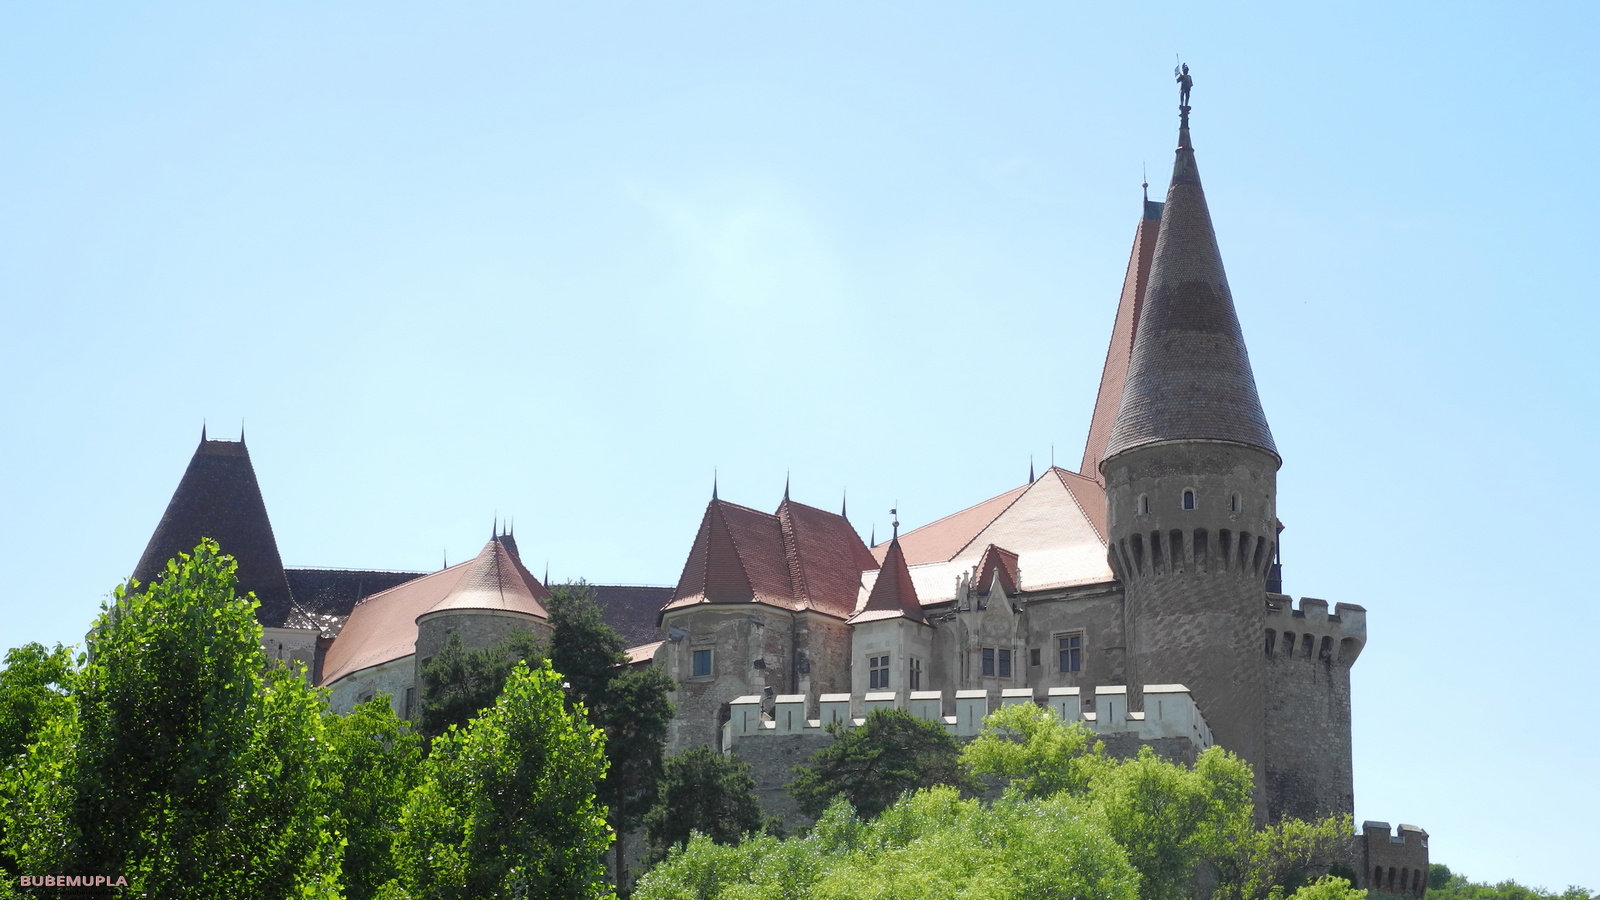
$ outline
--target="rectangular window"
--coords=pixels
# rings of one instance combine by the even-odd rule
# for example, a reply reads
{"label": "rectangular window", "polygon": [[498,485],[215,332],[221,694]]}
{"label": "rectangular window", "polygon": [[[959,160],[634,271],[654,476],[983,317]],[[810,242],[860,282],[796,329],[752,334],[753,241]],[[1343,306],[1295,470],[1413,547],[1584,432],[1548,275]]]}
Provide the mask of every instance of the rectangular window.
{"label": "rectangular window", "polygon": [[995,648],[982,648],[982,676],[995,676]]}
{"label": "rectangular window", "polygon": [[908,689],[912,691],[917,691],[921,690],[921,664],[919,659],[911,657],[908,661]]}
{"label": "rectangular window", "polygon": [[882,655],[869,657],[869,689],[876,690],[887,690],[890,686],[889,655]]}
{"label": "rectangular window", "polygon": [[1010,678],[1012,674],[1012,651],[1008,649],[999,649],[999,677],[1004,678]]}
{"label": "rectangular window", "polygon": [[1039,666],[1041,663],[1041,651],[1037,648],[1033,648],[1029,650],[1030,656],[1030,666]]}
{"label": "rectangular window", "polygon": [[707,649],[693,650],[693,663],[692,674],[696,677],[712,675],[712,649]]}
{"label": "rectangular window", "polygon": [[405,692],[404,707],[405,705],[404,718],[411,720],[415,718],[415,705],[416,691],[415,687],[407,687]]}
{"label": "rectangular window", "polygon": [[1082,634],[1071,634],[1058,637],[1059,659],[1060,672],[1065,673],[1072,673],[1081,671],[1082,665]]}

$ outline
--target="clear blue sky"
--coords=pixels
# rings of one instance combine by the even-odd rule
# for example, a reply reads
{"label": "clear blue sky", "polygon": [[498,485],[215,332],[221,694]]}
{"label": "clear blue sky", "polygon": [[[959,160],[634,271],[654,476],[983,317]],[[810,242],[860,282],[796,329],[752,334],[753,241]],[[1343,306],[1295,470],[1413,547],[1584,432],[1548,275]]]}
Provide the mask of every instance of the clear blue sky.
{"label": "clear blue sky", "polygon": [[287,564],[428,569],[477,551],[496,516],[513,516],[525,558],[557,579],[673,584],[718,468],[724,498],[770,510],[791,471],[796,500],[832,508],[848,488],[853,521],[883,531],[896,500],[909,528],[1020,484],[1032,457],[1077,465],[1139,205],[1141,164],[1161,195],[1175,137],[1174,52],[1194,66],[1194,130],[1201,168],[1266,409],[1285,460],[1280,497],[1288,590],[1368,607],[1372,639],[1354,672],[1357,817],[1413,822],[1431,831],[1434,858],[1478,878],[1600,888],[1595,542],[1586,525],[1599,436],[1595,281],[1595,6],[1450,4],[1202,5],[881,3],[865,4],[8,4],[0,12],[0,412],[1,645],[79,640],[107,592],[133,568],[207,421],[213,437],[247,436]]}

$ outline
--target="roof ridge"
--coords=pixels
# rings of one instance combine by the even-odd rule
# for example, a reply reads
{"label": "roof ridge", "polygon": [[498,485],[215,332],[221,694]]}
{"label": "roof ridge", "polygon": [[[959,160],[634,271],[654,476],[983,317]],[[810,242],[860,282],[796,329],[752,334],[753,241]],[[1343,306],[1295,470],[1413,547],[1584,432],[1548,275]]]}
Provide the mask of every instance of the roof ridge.
{"label": "roof ridge", "polygon": [[[979,528],[975,530],[971,537],[953,554],[948,559],[953,559],[965,552],[975,543],[982,534],[1018,502],[1035,488],[1040,481],[1038,479],[1023,486],[1019,493],[990,519]],[[981,504],[973,504],[976,506]]]}
{"label": "roof ridge", "polygon": [[812,609],[813,604],[809,595],[799,543],[796,537],[792,514],[789,508],[791,502],[786,494],[778,509],[776,515],[779,521],[786,563],[789,570],[792,595],[797,609]]}
{"label": "roof ridge", "polygon": [[1057,470],[1059,479],[1085,520],[1090,526],[1103,546],[1108,546],[1108,537],[1095,522],[1094,518],[1084,506],[1076,491],[1067,480],[1066,476],[1070,474],[1091,481],[1080,473],[1071,473],[1064,469],[1054,466],[1051,468]]}

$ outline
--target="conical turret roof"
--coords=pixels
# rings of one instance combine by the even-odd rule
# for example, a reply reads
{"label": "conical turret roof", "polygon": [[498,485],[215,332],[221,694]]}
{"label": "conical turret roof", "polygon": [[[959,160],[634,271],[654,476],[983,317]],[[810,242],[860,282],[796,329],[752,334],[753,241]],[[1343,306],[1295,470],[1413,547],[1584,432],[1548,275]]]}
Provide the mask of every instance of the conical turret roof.
{"label": "conical turret roof", "polygon": [[897,534],[890,544],[883,563],[865,604],[850,621],[855,622],[869,621],[877,619],[903,617],[919,622],[925,621],[921,605]]}
{"label": "conical turret roof", "polygon": [[1276,448],[1262,409],[1201,183],[1184,107],[1174,168],[1162,215],[1148,286],[1139,312],[1134,346],[1118,414],[1105,450],[1104,459],[1141,446],[1178,441],[1220,441],[1258,448],[1277,456]]}
{"label": "conical turret roof", "polygon": [[147,584],[161,574],[167,561],[181,552],[191,552],[203,537],[215,539],[223,552],[237,559],[238,592],[254,592],[259,602],[258,619],[265,626],[282,626],[292,610],[291,593],[257,479],[244,442],[206,440],[204,435],[135,569],[133,578]]}
{"label": "conical turret roof", "polygon": [[461,576],[449,593],[426,612],[433,613],[448,610],[499,610],[519,612],[540,618],[549,618],[542,601],[550,600],[550,592],[520,562],[498,538],[489,541],[475,558],[467,564]]}

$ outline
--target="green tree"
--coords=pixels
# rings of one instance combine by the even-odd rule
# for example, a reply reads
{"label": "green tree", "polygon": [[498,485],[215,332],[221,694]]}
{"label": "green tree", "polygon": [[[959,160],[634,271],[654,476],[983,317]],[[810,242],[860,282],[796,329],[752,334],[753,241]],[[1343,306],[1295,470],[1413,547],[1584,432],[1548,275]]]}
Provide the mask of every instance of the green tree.
{"label": "green tree", "polygon": [[763,814],[754,792],[756,787],[747,763],[705,747],[697,747],[666,758],[657,804],[645,818],[646,836],[652,858],[662,859],[670,849],[685,844],[694,833],[703,834],[718,844],[738,844],[746,835],[761,831]]}
{"label": "green tree", "polygon": [[[70,651],[58,645],[49,650],[36,642],[7,651],[4,670],[0,670],[0,785],[4,780],[6,771],[23,763],[22,755],[28,746],[34,743],[46,723],[70,713],[72,703],[68,691],[75,669]],[[20,874],[15,860],[6,849],[7,844],[4,817],[0,815],[0,878]]]}
{"label": "green tree", "polygon": [[[1276,891],[1314,887],[1306,882],[1306,872],[1325,871],[1342,865],[1353,826],[1350,816],[1328,816],[1313,823],[1290,818],[1259,829],[1245,829],[1228,840],[1214,843],[1207,860],[1215,871],[1219,884],[1213,900],[1263,900]],[[1329,891],[1334,889],[1325,885],[1318,890]]]}
{"label": "green tree", "polygon": [[858,728],[835,722],[828,727],[835,741],[813,754],[807,764],[797,768],[798,775],[788,788],[807,815],[818,815],[838,796],[843,795],[861,816],[873,819],[904,793],[936,785],[949,785],[966,790],[972,787],[971,780],[962,769],[957,744],[940,723],[921,720],[901,710],[875,710]]}
{"label": "green tree", "polygon": [[[1347,879],[1329,875],[1315,880],[1293,892],[1290,896],[1291,900],[1365,900],[1368,891],[1354,888]],[[1274,889],[1268,896],[1268,900],[1283,900],[1283,893],[1281,889]]]}
{"label": "green tree", "polygon": [[1429,868],[1427,897],[1431,900],[1589,900],[1591,892],[1583,887],[1571,886],[1559,893],[1544,889],[1525,886],[1513,880],[1502,881],[1494,884],[1473,882],[1463,874],[1454,872],[1442,864],[1432,864]]}
{"label": "green tree", "polygon": [[420,708],[418,718],[418,730],[428,742],[442,734],[451,726],[462,726],[497,701],[512,667],[519,661],[534,662],[542,656],[539,641],[527,632],[515,631],[495,647],[468,650],[457,633],[451,633],[442,647],[424,665],[421,672]]}
{"label": "green tree", "polygon": [[395,843],[396,863],[409,896],[434,900],[458,900],[511,897],[561,900],[607,896],[602,858],[610,839],[603,808],[595,800],[595,789],[605,770],[604,735],[585,720],[582,710],[567,710],[560,677],[546,661],[534,669],[518,662],[496,703],[462,729],[451,728],[437,739],[424,766],[424,781],[409,795]]}
{"label": "green tree", "polygon": [[669,677],[657,667],[629,668],[623,639],[603,621],[591,587],[581,582],[553,587],[548,607],[552,629],[549,652],[554,667],[569,684],[569,703],[584,705],[590,722],[605,731],[608,768],[598,790],[598,798],[608,809],[608,819],[618,839],[614,882],[625,889],[628,883],[623,842],[627,834],[641,826],[647,813],[655,806],[663,770],[663,756],[672,709],[667,697],[673,685]]}
{"label": "green tree", "polygon": [[270,665],[261,647],[253,597],[236,597],[235,563],[210,540],[172,561],[154,584],[121,586],[88,637],[87,662],[72,682],[71,706],[40,725],[34,748],[8,781],[5,814],[10,850],[25,868],[42,872],[114,873],[126,876],[136,892],[167,898],[272,898],[336,896],[339,888],[339,845],[328,802],[329,776],[319,698],[299,671]]}
{"label": "green tree", "polygon": [[367,900],[399,874],[394,864],[393,844],[407,797],[421,780],[421,738],[396,716],[386,694],[354,708],[348,716],[325,713],[324,723],[328,750],[334,763],[334,778],[328,789],[334,800],[336,826],[345,839],[343,869],[347,900]]}
{"label": "green tree", "polygon": [[961,750],[962,763],[973,775],[1004,780],[1011,789],[1026,797],[1043,798],[1062,793],[1081,795],[1087,792],[1091,777],[1108,764],[1103,745],[1080,723],[1067,724],[1054,711],[1027,702],[1001,708],[985,717],[982,733]]}

